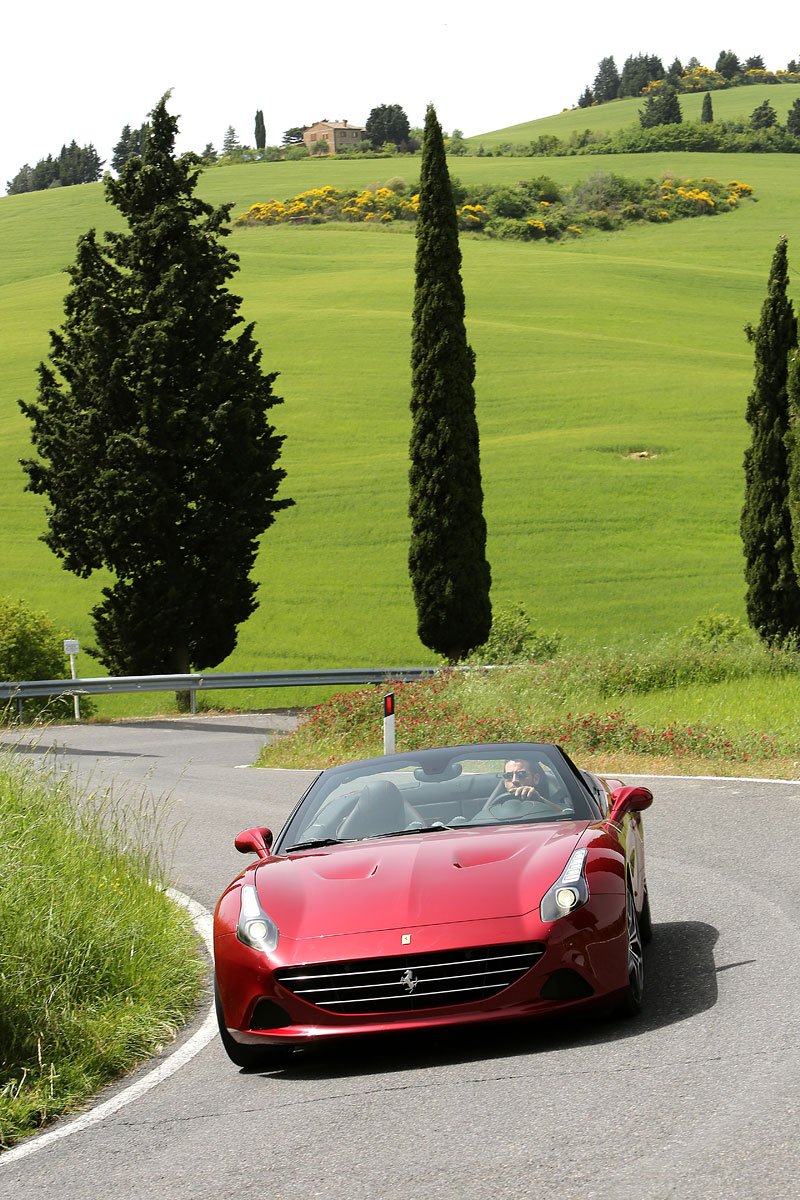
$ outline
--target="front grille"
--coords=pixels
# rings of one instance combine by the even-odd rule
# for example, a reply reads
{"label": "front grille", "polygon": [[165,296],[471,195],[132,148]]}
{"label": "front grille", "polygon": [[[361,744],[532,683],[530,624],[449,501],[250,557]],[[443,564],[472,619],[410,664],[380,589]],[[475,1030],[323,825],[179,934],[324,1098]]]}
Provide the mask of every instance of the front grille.
{"label": "front grille", "polygon": [[542,956],[545,947],[534,943],[519,943],[404,956],[337,963],[328,963],[281,969],[275,972],[275,979],[296,997],[327,1011],[344,1014],[393,1013],[476,1003],[493,997],[520,979]]}

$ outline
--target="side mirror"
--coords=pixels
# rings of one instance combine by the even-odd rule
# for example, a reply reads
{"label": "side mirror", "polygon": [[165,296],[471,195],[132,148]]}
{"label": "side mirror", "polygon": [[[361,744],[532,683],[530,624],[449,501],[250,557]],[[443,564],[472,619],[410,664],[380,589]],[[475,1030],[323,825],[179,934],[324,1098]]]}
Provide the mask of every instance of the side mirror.
{"label": "side mirror", "polygon": [[260,858],[268,858],[273,840],[273,835],[270,829],[266,827],[253,827],[238,834],[234,841],[235,848],[241,853],[255,853]]}
{"label": "side mirror", "polygon": [[608,819],[613,822],[619,822],[630,812],[640,812],[649,807],[653,801],[653,795],[648,788],[641,786],[622,786],[613,791],[611,795],[611,810]]}

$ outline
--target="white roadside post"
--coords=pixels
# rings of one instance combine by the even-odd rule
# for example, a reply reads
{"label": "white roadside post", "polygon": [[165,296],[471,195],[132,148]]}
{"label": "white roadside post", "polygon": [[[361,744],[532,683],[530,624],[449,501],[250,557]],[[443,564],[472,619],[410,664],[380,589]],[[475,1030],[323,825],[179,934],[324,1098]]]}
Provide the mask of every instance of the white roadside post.
{"label": "white roadside post", "polygon": [[[74,681],[77,677],[75,659],[80,650],[79,641],[76,639],[65,639],[63,643],[64,653],[69,656],[70,662],[71,677]],[[76,720],[80,720],[80,714],[79,697],[76,692],[73,696],[73,706],[74,716]]]}
{"label": "white roadside post", "polygon": [[395,750],[395,700],[394,693],[389,693],[383,697],[383,724],[384,754],[393,754]]}

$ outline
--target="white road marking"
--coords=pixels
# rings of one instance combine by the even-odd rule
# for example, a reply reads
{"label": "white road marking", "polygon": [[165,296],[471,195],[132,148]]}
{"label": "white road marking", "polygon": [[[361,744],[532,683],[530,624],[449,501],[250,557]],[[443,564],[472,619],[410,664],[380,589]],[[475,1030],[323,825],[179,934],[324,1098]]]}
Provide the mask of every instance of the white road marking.
{"label": "white road marking", "polygon": [[[67,1121],[0,1154],[0,1167],[38,1152],[54,1142],[94,1126],[134,1101],[178,1071],[204,1048],[217,1034],[216,1018],[213,1004],[201,1026],[182,1046],[139,1080],[108,1100],[98,1105],[89,1112]],[[201,905],[173,888],[166,891],[174,901],[187,909],[197,932],[202,938],[210,957],[213,953],[212,914]]]}

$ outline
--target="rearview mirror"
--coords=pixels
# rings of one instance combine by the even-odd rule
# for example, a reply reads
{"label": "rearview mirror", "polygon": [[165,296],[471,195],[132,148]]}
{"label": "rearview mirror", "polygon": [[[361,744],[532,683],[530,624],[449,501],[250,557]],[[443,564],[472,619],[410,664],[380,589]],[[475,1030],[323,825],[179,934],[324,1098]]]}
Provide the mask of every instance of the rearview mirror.
{"label": "rearview mirror", "polygon": [[269,857],[274,835],[268,827],[253,827],[238,834],[234,841],[235,848],[241,853],[256,853],[260,859]]}
{"label": "rearview mirror", "polygon": [[653,795],[648,788],[641,786],[621,786],[611,793],[611,811],[608,818],[613,822],[621,821],[626,814],[632,812],[639,812],[649,807],[653,801]]}

